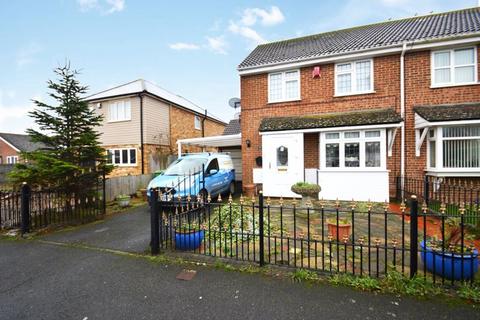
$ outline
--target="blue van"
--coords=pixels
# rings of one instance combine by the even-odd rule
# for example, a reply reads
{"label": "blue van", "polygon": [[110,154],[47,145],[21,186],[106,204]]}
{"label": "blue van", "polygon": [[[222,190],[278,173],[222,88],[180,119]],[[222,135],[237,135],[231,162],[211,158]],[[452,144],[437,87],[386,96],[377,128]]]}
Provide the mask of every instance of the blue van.
{"label": "blue van", "polygon": [[[147,194],[150,198],[151,188],[158,188],[162,194],[170,193],[176,198],[179,196],[183,198],[198,195],[205,196],[209,194],[213,197],[224,193],[235,194],[235,173],[232,159],[228,154],[218,153],[198,153],[185,155],[177,159],[166,169],[164,173],[151,180],[147,188]],[[201,170],[205,170],[204,174]],[[203,176],[205,181],[203,184]]]}

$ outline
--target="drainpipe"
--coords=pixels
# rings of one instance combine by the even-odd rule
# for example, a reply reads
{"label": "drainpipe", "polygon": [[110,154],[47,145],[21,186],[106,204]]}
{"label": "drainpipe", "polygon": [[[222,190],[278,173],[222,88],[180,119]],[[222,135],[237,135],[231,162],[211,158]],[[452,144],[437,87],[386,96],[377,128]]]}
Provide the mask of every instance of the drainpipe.
{"label": "drainpipe", "polygon": [[202,120],[202,137],[205,137],[205,122],[207,118],[207,110],[205,110],[204,116]]}
{"label": "drainpipe", "polygon": [[400,98],[401,116],[403,120],[401,127],[401,169],[400,167],[401,173],[401,196],[403,200],[404,198],[405,172],[405,54],[407,50],[407,42],[404,42],[401,54],[400,61]]}
{"label": "drainpipe", "polygon": [[140,135],[141,149],[140,147],[141,153],[141,173],[143,174],[145,173],[144,166],[144,133],[143,126],[144,128],[143,119],[143,93],[141,93],[139,94],[140,102]]}

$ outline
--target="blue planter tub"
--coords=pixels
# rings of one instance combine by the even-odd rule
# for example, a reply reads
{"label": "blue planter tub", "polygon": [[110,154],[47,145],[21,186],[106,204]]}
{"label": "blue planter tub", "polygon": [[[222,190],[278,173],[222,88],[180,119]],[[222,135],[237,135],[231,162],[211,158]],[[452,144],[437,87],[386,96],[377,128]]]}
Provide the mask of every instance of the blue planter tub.
{"label": "blue planter tub", "polygon": [[478,256],[478,251],[475,249],[472,254],[464,254],[462,259],[462,254],[453,254],[449,252],[442,253],[440,249],[434,252],[430,247],[426,247],[424,241],[422,241],[421,246],[422,250],[421,254],[422,262],[426,265],[426,269],[431,272],[449,279],[460,280],[462,279],[462,263],[463,265],[463,279],[467,280],[473,278],[478,270],[479,265]]}
{"label": "blue planter tub", "polygon": [[205,234],[205,230],[193,230],[189,232],[188,231],[184,232],[175,231],[175,248],[179,250],[186,250],[184,251],[194,250],[200,247],[202,241],[203,241]]}

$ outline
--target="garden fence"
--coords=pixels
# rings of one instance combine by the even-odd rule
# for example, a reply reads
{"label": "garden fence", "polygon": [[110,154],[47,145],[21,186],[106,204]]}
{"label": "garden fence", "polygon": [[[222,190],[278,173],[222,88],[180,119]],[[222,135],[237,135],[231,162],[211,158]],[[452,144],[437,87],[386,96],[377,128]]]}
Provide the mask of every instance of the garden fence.
{"label": "garden fence", "polygon": [[76,223],[85,223],[94,220],[99,216],[105,214],[105,203],[102,190],[104,188],[98,190],[91,195],[87,196],[79,196],[56,190],[32,190],[28,185],[24,184],[20,190],[0,190],[0,229],[21,228],[23,233],[53,225],[58,225]]}
{"label": "garden fence", "polygon": [[[423,204],[412,194],[408,203],[395,206],[388,204],[329,201],[300,201],[293,199],[267,199],[260,193],[258,198],[247,199],[242,197],[234,202],[231,196],[227,199],[213,199],[201,192],[204,181],[202,171],[194,178],[183,176],[175,186],[151,190],[151,253],[156,254],[161,250],[178,250],[216,257],[254,262],[262,265],[269,264],[308,269],[330,273],[345,273],[362,276],[382,277],[394,270],[410,277],[416,276],[435,283],[454,283],[458,281],[474,281],[474,275],[478,268],[478,250],[471,236],[478,227],[470,222],[479,220],[479,211],[467,213],[467,208],[461,204],[456,212],[449,212],[444,203],[436,211],[430,210],[427,203]],[[199,185],[198,189],[190,195],[185,192]],[[199,179],[198,183],[191,183],[195,179]]]}

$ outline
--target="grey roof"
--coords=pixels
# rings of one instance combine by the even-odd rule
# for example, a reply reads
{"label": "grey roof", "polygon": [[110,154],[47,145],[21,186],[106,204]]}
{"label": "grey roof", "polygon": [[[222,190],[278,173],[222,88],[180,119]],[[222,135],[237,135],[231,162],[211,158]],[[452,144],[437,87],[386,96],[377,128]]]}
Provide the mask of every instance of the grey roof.
{"label": "grey roof", "polygon": [[230,135],[237,134],[241,133],[240,119],[232,119],[234,120],[230,120],[230,121],[227,125],[224,130],[223,135]]}
{"label": "grey roof", "polygon": [[414,111],[423,118],[428,121],[433,122],[445,121],[468,120],[475,120],[480,119],[480,102],[476,102],[474,103],[453,104],[445,105],[441,105],[419,106],[414,107]]}
{"label": "grey roof", "polygon": [[15,147],[21,151],[24,151],[29,152],[37,150],[45,146],[43,145],[45,144],[34,142],[32,142],[29,135],[23,134],[1,133],[0,132],[0,137],[2,138]]}
{"label": "grey roof", "polygon": [[376,49],[398,45],[406,41],[414,41],[439,40],[448,38],[478,34],[480,30],[480,7],[473,8],[390,21],[333,31],[297,38],[264,44],[257,46],[239,66],[239,70],[247,68],[262,66],[279,63],[305,60],[339,54],[352,53],[363,50]]}
{"label": "grey roof", "polygon": [[398,123],[402,121],[402,117],[391,108],[387,108],[385,109],[374,109],[358,111],[318,114],[319,115],[309,115],[293,117],[284,117],[264,118],[260,125],[260,131],[278,131],[304,129],[323,128],[334,127],[355,126],[366,125]]}

